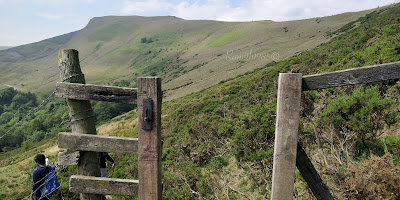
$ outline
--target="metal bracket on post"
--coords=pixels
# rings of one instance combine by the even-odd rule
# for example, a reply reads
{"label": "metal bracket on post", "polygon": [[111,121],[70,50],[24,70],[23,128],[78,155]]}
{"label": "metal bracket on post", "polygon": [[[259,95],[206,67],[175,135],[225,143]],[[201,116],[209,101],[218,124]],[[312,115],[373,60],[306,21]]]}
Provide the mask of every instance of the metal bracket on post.
{"label": "metal bracket on post", "polygon": [[153,100],[151,99],[144,99],[143,102],[143,111],[142,115],[143,117],[142,129],[146,131],[151,131],[153,128]]}

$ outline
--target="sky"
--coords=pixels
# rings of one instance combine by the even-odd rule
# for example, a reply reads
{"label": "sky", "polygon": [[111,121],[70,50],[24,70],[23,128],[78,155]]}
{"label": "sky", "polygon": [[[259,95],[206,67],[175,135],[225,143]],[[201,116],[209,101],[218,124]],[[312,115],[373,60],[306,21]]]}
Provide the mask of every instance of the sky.
{"label": "sky", "polygon": [[400,0],[281,0],[249,0],[245,1],[235,0],[150,0],[146,1],[142,0],[0,0],[0,46],[16,46],[35,42],[67,33],[79,30],[85,27],[91,18],[111,15],[116,16],[128,16],[132,15],[147,16],[174,16],[185,19],[231,21],[247,21],[266,20],[283,21],[303,19],[333,15],[348,12],[365,10],[400,2]]}

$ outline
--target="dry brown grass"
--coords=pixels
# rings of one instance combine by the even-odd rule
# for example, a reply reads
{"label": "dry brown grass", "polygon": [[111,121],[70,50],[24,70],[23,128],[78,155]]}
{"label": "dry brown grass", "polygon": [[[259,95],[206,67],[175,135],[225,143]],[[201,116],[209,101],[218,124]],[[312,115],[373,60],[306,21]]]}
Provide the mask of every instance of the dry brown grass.
{"label": "dry brown grass", "polygon": [[109,122],[111,123],[104,124],[97,128],[97,131],[98,135],[105,135],[112,136],[125,137],[128,135],[132,134],[137,128],[136,129],[137,123],[137,117],[136,119],[130,120],[124,120],[113,122]]}
{"label": "dry brown grass", "polygon": [[340,187],[344,192],[344,196],[348,199],[352,200],[363,199],[367,200],[384,199],[391,200],[400,199],[400,167],[395,165],[392,159],[392,154],[387,153],[381,157],[374,155],[371,156],[370,159],[366,160],[359,164],[350,164],[348,168],[346,174],[345,172],[346,177],[343,183]]}

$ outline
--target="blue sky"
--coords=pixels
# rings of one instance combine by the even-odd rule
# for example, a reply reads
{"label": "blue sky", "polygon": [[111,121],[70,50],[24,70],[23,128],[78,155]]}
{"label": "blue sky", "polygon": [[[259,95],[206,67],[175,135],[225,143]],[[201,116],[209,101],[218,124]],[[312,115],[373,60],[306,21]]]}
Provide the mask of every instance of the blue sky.
{"label": "blue sky", "polygon": [[185,19],[205,19],[227,21],[243,21],[266,20],[283,21],[326,16],[347,12],[364,10],[399,2],[400,0],[299,0],[295,1],[291,0],[250,0],[246,1],[232,0],[150,0],[146,1],[142,0],[0,0],[0,46],[15,46],[35,42],[52,37],[81,29],[88,23],[91,18],[96,17],[112,15],[123,16],[131,15],[150,16],[176,16]]}

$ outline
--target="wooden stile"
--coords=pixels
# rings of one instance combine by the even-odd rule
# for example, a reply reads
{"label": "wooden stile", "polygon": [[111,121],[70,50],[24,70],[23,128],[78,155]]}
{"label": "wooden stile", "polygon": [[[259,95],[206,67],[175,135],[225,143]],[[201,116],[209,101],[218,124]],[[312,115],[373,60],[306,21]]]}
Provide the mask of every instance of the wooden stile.
{"label": "wooden stile", "polygon": [[137,88],[129,88],[109,86],[102,86],[86,84],[68,83],[62,83],[58,82],[56,85],[56,94],[55,92],[56,97],[83,100],[91,100],[113,102],[117,103],[136,104],[137,102]]}
{"label": "wooden stile", "polygon": [[[81,150],[73,152],[68,151],[59,153],[59,165],[75,165],[79,163],[77,170],[79,175],[71,176],[70,183],[70,190],[81,194],[81,199],[103,199],[103,194],[130,196],[138,196],[142,200],[162,198],[161,172],[161,106],[162,102],[161,79],[156,77],[138,78],[138,89],[84,84],[85,80],[80,68],[77,50],[60,50],[59,55],[59,65],[62,83],[57,83],[56,90],[56,96],[66,98],[72,125],[72,133],[60,133],[59,138],[59,146],[63,148]],[[394,62],[333,72],[304,76],[294,73],[288,73],[280,74],[278,86],[278,98],[273,167],[271,200],[288,200],[293,198],[294,178],[294,171],[296,166],[318,200],[323,199],[331,200],[333,198],[301,146],[297,143],[300,112],[301,91],[320,89],[396,79],[400,79],[400,62]],[[139,138],[123,138],[106,136],[88,135],[89,134],[96,134],[93,112],[89,100],[104,101],[133,104],[138,103],[138,116]],[[138,154],[139,169],[139,180],[116,179],[95,177],[100,175],[98,161],[97,152],[112,152],[134,154]]]}
{"label": "wooden stile", "polygon": [[138,139],[136,138],[116,137],[110,136],[90,135],[86,134],[68,133],[60,133],[58,139],[58,143],[60,148],[85,151],[106,152],[120,153],[129,154],[137,154],[138,146]]}
{"label": "wooden stile", "polygon": [[70,192],[80,193],[101,194],[111,195],[126,196],[137,196],[139,180],[122,179],[108,178],[98,177],[86,176],[74,175],[70,177]]}
{"label": "wooden stile", "polygon": [[[162,199],[161,172],[161,106],[162,102],[161,79],[156,77],[138,78],[138,89],[80,84],[85,83],[84,78],[79,65],[78,52],[75,50],[61,50],[59,56],[59,63],[62,80],[74,83],[57,83],[55,96],[65,98],[69,107],[72,129],[72,133],[59,133],[59,147],[69,149],[81,151],[69,151],[59,153],[59,163],[63,165],[78,165],[78,175],[70,177],[70,191],[74,192],[81,193],[81,199],[104,199],[104,194],[127,196],[139,196],[139,199]],[[95,135],[94,118],[93,111],[88,100],[106,101],[120,103],[138,104],[138,116],[139,138],[129,138]],[[138,154],[139,176],[140,181],[123,179],[100,178],[99,167],[98,152],[110,152],[130,154]]]}

